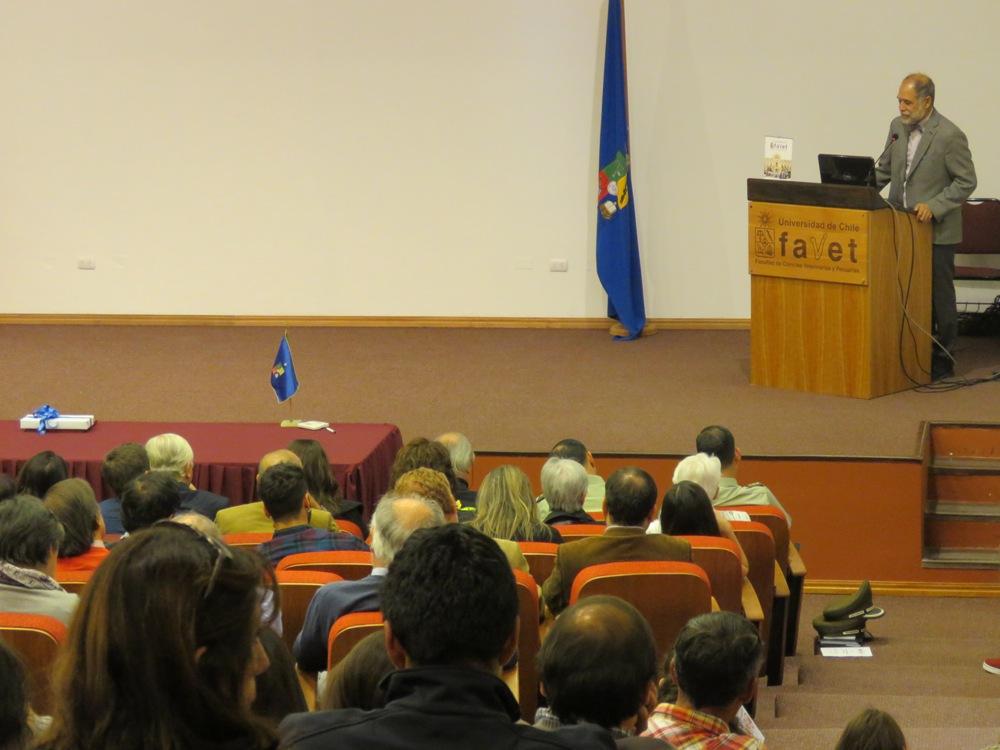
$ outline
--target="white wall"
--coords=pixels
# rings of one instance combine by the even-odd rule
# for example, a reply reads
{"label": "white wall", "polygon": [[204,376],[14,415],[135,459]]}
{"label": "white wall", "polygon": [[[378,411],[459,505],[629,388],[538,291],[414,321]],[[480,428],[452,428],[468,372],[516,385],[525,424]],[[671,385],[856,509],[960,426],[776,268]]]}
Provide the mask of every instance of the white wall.
{"label": "white wall", "polygon": [[[596,156],[606,0],[219,0],[31,2],[0,0],[0,312],[314,315],[601,316],[606,303],[593,269]],[[1000,57],[995,41],[1000,5],[994,0],[886,0],[882,2],[626,0],[634,179],[649,317],[744,318],[748,316],[745,178],[761,173],[763,135],[794,137],[795,179],[817,180],[816,152],[877,154],[883,142],[900,76],[915,68],[932,73],[938,85],[938,107],[967,131],[979,174],[979,195],[1000,194],[994,77]],[[549,273],[549,258],[569,259],[567,274]],[[96,271],[75,270],[80,258],[96,260]]]}

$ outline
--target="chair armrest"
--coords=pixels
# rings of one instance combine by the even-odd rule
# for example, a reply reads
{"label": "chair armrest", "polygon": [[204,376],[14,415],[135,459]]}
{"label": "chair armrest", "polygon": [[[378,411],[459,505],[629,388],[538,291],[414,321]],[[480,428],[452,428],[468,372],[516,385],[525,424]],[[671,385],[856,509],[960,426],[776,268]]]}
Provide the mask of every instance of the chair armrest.
{"label": "chair armrest", "polygon": [[798,550],[793,543],[789,545],[788,564],[791,577],[804,578],[807,572],[805,564]]}
{"label": "chair armrest", "polygon": [[756,624],[762,622],[764,618],[764,614],[760,602],[752,585],[745,577],[743,580],[741,596],[742,600],[742,607],[746,618],[751,622]]}
{"label": "chair armrest", "polygon": [[774,567],[775,598],[786,598],[790,596],[790,592],[787,581],[779,565],[776,560]]}
{"label": "chair armrest", "polygon": [[317,673],[303,671],[296,664],[295,671],[309,711],[316,711],[318,697],[317,694]]}

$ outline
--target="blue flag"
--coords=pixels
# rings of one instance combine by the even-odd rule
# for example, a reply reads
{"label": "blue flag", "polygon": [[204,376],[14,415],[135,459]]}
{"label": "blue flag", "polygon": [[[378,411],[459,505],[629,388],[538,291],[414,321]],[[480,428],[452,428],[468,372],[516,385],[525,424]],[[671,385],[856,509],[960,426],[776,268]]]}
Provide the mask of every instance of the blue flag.
{"label": "blue flag", "polygon": [[285,401],[294,395],[298,389],[298,382],[295,372],[290,349],[286,335],[282,336],[271,371],[271,384],[279,403]]}
{"label": "blue flag", "polygon": [[608,296],[608,317],[619,320],[629,334],[618,339],[629,340],[640,336],[646,322],[635,216],[635,200],[630,171],[629,136],[622,0],[609,0],[606,39],[598,181],[599,185],[596,242],[597,273]]}

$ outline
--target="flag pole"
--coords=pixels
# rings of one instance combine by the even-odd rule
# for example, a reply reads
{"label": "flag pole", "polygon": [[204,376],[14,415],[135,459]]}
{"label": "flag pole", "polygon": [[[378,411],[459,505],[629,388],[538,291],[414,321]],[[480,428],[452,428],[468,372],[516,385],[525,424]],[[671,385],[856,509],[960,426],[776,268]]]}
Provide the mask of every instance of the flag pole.
{"label": "flag pole", "polygon": [[[294,418],[293,415],[292,400],[295,395],[290,395],[286,401],[288,405],[288,411],[289,417],[281,421],[280,426],[284,428],[291,427],[299,427],[300,420]],[[283,333],[283,338],[287,344],[287,327]]]}

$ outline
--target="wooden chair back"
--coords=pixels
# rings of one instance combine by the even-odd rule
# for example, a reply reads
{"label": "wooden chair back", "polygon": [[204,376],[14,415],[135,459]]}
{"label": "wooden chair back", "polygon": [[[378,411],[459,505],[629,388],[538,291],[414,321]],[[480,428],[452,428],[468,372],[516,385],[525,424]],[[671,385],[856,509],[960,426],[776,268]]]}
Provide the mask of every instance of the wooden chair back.
{"label": "wooden chair back", "polygon": [[517,673],[517,694],[522,719],[527,722],[533,722],[538,700],[539,682],[536,658],[540,647],[540,608],[537,584],[533,576],[521,570],[514,570],[519,606],[519,631]]}
{"label": "wooden chair back", "polygon": [[606,527],[598,524],[564,524],[553,527],[560,533],[564,541],[570,541],[576,539],[592,536],[598,536],[604,533]]}
{"label": "wooden chair back", "polygon": [[349,533],[359,539],[364,540],[364,536],[360,527],[353,522],[347,520],[335,519],[337,525],[340,531]]}
{"label": "wooden chair back", "polygon": [[772,506],[754,505],[745,506],[727,506],[721,510],[728,510],[741,511],[750,515],[751,521],[764,524],[771,532],[774,542],[776,559],[787,574],[788,566],[790,535],[786,517],[782,511]]}
{"label": "wooden chair back", "polygon": [[689,542],[691,546],[692,562],[702,568],[706,573],[711,584],[711,590],[721,610],[743,614],[742,597],[742,589],[743,577],[738,549],[736,543],[727,538],[712,536],[683,535],[678,537]]}
{"label": "wooden chair back", "polygon": [[328,638],[328,655],[327,670],[331,669],[345,657],[355,645],[371,633],[383,631],[384,622],[382,612],[358,612],[345,615],[337,619],[331,627]]}
{"label": "wooden chair back", "polygon": [[554,568],[555,560],[559,545],[554,543],[538,542],[519,542],[518,544],[528,564],[530,572],[538,585],[542,585],[551,574]]}
{"label": "wooden chair back", "polygon": [[273,537],[273,532],[238,532],[223,535],[223,540],[228,546],[254,550],[263,542],[270,541]]}
{"label": "wooden chair back", "polygon": [[19,657],[24,665],[27,674],[29,703],[37,714],[46,715],[51,713],[53,706],[51,690],[51,680],[54,664],[61,646],[66,641],[67,627],[60,621],[49,616],[17,613],[0,613],[0,637]]}
{"label": "wooden chair back", "polygon": [[359,551],[326,551],[291,554],[285,557],[276,565],[276,570],[313,570],[333,573],[346,580],[358,580],[366,577],[370,574],[373,567],[373,557],[371,552]]}
{"label": "wooden chair back", "polygon": [[[764,666],[769,685],[780,685],[783,678],[784,639],[787,611],[787,601],[783,600],[780,607],[776,607],[776,576],[782,575],[776,561],[774,539],[770,529],[761,522],[730,522],[751,567],[748,576],[758,597],[764,617],[761,630],[767,656]],[[781,643],[775,648],[774,643]]]}
{"label": "wooden chair back", "polygon": [[705,571],[693,563],[679,562],[620,562],[600,564],[583,568],[574,579],[570,596],[570,604],[590,595],[608,595],[617,596],[633,604],[646,618],[653,630],[659,662],[671,651],[678,632],[692,617],[712,611],[712,593],[710,581]]}
{"label": "wooden chair back", "polygon": [[326,584],[344,580],[339,576],[329,572],[310,570],[279,570],[274,573],[279,588],[282,619],[282,638],[290,650],[302,628],[308,607],[319,588]]}

